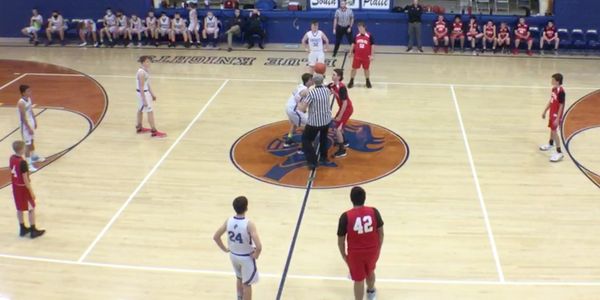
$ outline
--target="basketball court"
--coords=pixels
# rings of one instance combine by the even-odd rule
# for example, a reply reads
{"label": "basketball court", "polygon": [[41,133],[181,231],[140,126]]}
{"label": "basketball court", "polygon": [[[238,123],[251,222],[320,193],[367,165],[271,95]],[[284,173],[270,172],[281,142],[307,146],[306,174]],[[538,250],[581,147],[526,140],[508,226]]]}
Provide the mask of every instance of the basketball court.
{"label": "basketball court", "polygon": [[[235,299],[235,282],[228,255],[219,251],[211,236],[232,212],[231,201],[242,194],[250,200],[248,215],[257,225],[264,249],[257,262],[261,281],[253,287],[255,299],[303,299],[352,299],[352,284],[337,248],[336,226],[341,213],[351,207],[348,187],[359,183],[367,192],[367,205],[377,206],[385,222],[385,239],[377,270],[378,299],[595,299],[600,292],[600,208],[598,187],[592,180],[600,171],[600,110],[598,90],[600,59],[553,57],[521,57],[400,54],[401,48],[380,47],[372,66],[373,89],[365,89],[361,70],[349,95],[354,102],[353,129],[356,136],[347,157],[333,160],[335,166],[318,168],[314,183],[308,183],[308,170],[281,150],[279,139],[287,132],[285,102],[303,74],[305,53],[274,46],[266,51],[216,51],[152,49],[103,49],[3,47],[0,65],[0,152],[8,163],[11,142],[19,138],[15,108],[19,84],[31,84],[40,129],[37,135],[38,152],[53,159],[31,177],[38,200],[38,225],[49,232],[37,240],[18,238],[10,186],[0,191],[0,299]],[[548,139],[547,121],[540,117],[550,95],[550,75],[564,73],[568,107],[582,99],[568,114],[562,131],[569,139],[569,153],[561,163],[548,163],[549,156],[536,148]],[[150,81],[158,99],[155,106],[158,128],[169,134],[164,140],[135,134],[135,74],[139,55],[154,55]],[[349,78],[350,58],[329,56],[328,80],[333,66],[344,67]]]}

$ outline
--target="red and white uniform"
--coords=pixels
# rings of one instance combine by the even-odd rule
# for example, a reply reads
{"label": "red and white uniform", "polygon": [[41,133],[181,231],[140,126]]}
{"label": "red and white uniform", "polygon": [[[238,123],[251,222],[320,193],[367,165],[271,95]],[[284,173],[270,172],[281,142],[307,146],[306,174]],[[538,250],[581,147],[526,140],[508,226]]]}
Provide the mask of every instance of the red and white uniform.
{"label": "red and white uniform", "polygon": [[467,34],[468,37],[476,37],[479,33],[479,27],[477,23],[476,22],[474,23],[469,23],[469,30]]}
{"label": "red and white uniform", "polygon": [[560,106],[565,104],[566,95],[563,86],[553,87],[552,90],[550,105],[549,123],[548,125],[553,131],[557,129],[557,126],[555,126],[555,120],[559,120],[558,124],[562,118],[562,115],[559,115]]}
{"label": "red and white uniform", "polygon": [[27,211],[31,209],[35,208],[35,201],[33,200],[29,191],[25,185],[24,176],[28,176],[28,165],[26,161],[20,156],[12,155],[9,161],[9,168],[11,172],[12,183],[12,187],[15,204],[17,211]]}
{"label": "red and white uniform", "polygon": [[436,38],[441,39],[445,38],[448,34],[448,32],[445,21],[436,21],[434,25],[434,33]]}
{"label": "red and white uniform", "polygon": [[340,116],[339,114],[344,102],[346,102],[346,108],[341,116],[340,121],[336,123],[336,128],[341,129],[347,123],[351,116],[353,112],[353,106],[351,101],[348,95],[348,90],[346,86],[341,82],[337,85],[331,84],[330,88],[335,97],[337,102],[340,109],[336,115],[336,120]]}
{"label": "red and white uniform", "polygon": [[499,30],[498,35],[498,40],[505,41],[510,39],[510,32],[508,27],[504,27],[503,29],[502,26]]}
{"label": "red and white uniform", "polygon": [[352,66],[353,69],[357,69],[361,67],[366,70],[369,70],[370,64],[370,58],[372,54],[372,46],[374,43],[373,38],[370,33],[366,32],[368,33],[363,34],[359,33],[355,37],[353,49],[354,55]]}
{"label": "red and white uniform", "polygon": [[452,39],[464,37],[463,27],[463,23],[461,22],[453,22],[452,26],[453,26],[451,37]]}
{"label": "red and white uniform", "polygon": [[543,34],[544,39],[548,41],[552,41],[556,39],[558,37],[556,28],[553,26],[546,26],[544,29],[544,36]]}
{"label": "red and white uniform", "polygon": [[496,32],[496,28],[495,25],[485,25],[484,30],[484,36],[486,40],[492,41],[494,38]]}
{"label": "red and white uniform", "polygon": [[516,40],[523,40],[528,41],[532,40],[532,38],[529,34],[529,26],[526,24],[519,24],[521,23],[517,24],[515,39]]}
{"label": "red and white uniform", "polygon": [[353,281],[361,281],[374,272],[380,251],[380,240],[378,231],[383,225],[383,221],[380,214],[376,208],[364,206],[359,206],[347,211],[340,216],[337,235],[341,237],[345,236],[347,243],[347,262],[350,270],[350,274]]}

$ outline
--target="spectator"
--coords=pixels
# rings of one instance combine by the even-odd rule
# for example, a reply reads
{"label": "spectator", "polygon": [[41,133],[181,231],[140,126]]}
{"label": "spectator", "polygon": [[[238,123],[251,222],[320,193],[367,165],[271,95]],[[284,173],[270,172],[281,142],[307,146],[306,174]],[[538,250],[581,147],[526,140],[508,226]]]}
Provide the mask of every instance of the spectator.
{"label": "spectator", "polygon": [[354,20],[353,9],[347,8],[347,4],[345,0],[340,1],[340,8],[336,10],[333,22],[333,32],[336,36],[336,40],[333,52],[333,58],[337,55],[338,50],[343,37],[345,36],[350,45],[352,42],[352,28]]}
{"label": "spectator", "polygon": [[553,22],[549,21],[544,29],[542,34],[542,38],[540,40],[540,48],[542,56],[544,53],[544,44],[551,46],[554,44],[554,55],[558,54],[558,49],[560,40],[559,39],[557,33],[556,27],[555,27]]}
{"label": "spectator", "polygon": [[37,9],[35,7],[32,11],[32,17],[30,18],[30,22],[29,26],[22,29],[21,32],[25,35],[29,36],[30,38],[29,42],[32,43],[32,41],[36,47],[39,43],[38,37],[38,33],[41,29],[43,22],[43,17],[39,14]]}
{"label": "spectator", "polygon": [[254,35],[257,35],[259,38],[259,48],[264,49],[263,43],[264,43],[265,34],[264,30],[262,26],[263,19],[260,14],[260,10],[254,9],[250,13],[248,23],[248,27],[246,31],[247,40],[249,45],[248,49],[254,48]]}
{"label": "spectator", "polygon": [[408,46],[406,51],[409,52],[411,51],[416,39],[417,48],[419,52],[423,52],[422,48],[421,35],[421,16],[423,12],[423,7],[420,5],[418,0],[413,0],[413,4],[406,6],[403,10],[408,13],[409,31],[409,39]]}
{"label": "spectator", "polygon": [[228,48],[227,51],[230,52],[232,51],[232,41],[233,35],[240,36],[242,32],[242,29],[244,25],[244,20],[239,9],[235,8],[234,15],[231,21],[231,26],[227,32],[226,30],[228,44]]}
{"label": "spectator", "polygon": [[228,9],[239,9],[239,2],[236,0],[226,0],[223,4],[223,8]]}

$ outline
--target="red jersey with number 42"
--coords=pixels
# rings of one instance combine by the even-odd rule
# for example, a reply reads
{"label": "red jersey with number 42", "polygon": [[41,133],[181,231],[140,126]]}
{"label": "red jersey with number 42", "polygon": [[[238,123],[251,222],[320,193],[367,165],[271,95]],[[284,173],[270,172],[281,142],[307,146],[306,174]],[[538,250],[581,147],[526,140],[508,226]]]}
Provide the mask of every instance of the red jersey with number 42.
{"label": "red jersey with number 42", "polygon": [[9,163],[9,167],[11,172],[12,184],[13,188],[18,187],[24,187],[25,185],[24,179],[23,177],[24,175],[22,171],[22,164],[26,162],[24,160],[22,157],[15,155],[11,155]]}
{"label": "red jersey with number 42", "polygon": [[368,58],[372,53],[372,49],[373,41],[370,33],[366,32],[368,33],[362,34],[360,33],[356,35],[354,43],[354,55],[360,58]]}
{"label": "red jersey with number 42", "polygon": [[372,207],[362,206],[360,207],[356,207],[346,212],[347,222],[347,241],[349,250],[362,250],[378,248],[380,244],[378,229],[383,225],[378,223],[378,221],[382,223],[378,212]]}

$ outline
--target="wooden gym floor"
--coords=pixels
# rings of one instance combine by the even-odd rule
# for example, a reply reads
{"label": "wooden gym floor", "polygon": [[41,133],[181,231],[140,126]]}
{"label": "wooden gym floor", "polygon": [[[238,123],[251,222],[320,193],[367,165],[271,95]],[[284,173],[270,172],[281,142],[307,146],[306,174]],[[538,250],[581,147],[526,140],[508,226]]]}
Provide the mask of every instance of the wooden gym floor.
{"label": "wooden gym floor", "polygon": [[[281,299],[352,299],[352,286],[336,246],[336,227],[339,215],[350,207],[348,187],[308,190],[265,183],[240,172],[229,158],[232,145],[244,134],[256,128],[285,119],[284,105],[305,67],[269,65],[273,62],[292,65],[306,55],[274,46],[267,51],[215,51],[151,49],[87,49],[51,47],[2,47],[1,70],[13,70],[0,76],[0,133],[0,153],[8,160],[11,142],[19,138],[14,105],[20,83],[32,85],[35,103],[46,103],[55,98],[90,103],[94,122],[68,110],[50,109],[39,116],[38,150],[43,156],[71,149],[31,177],[38,199],[38,225],[49,232],[37,241],[18,237],[10,186],[0,191],[0,299],[235,299],[234,278],[227,255],[218,250],[211,235],[232,212],[231,199],[242,194],[250,199],[249,217],[255,221],[265,248],[258,262],[261,280],[254,288],[255,299],[275,299],[302,206],[306,204]],[[380,209],[385,222],[385,241],[377,270],[378,299],[596,299],[600,291],[600,195],[597,186],[582,173],[568,154],[561,163],[549,164],[547,154],[536,149],[549,138],[546,123],[540,116],[550,94],[550,74],[564,73],[568,106],[598,88],[600,60],[584,59],[391,54],[399,49],[380,47],[372,68],[373,89],[364,89],[362,72],[357,77],[357,86],[349,91],[355,106],[354,119],[379,125],[402,137],[411,153],[397,171],[362,186],[367,190],[367,203]],[[155,107],[158,126],[170,135],[164,140],[154,140],[134,133],[136,101],[134,76],[139,55],[154,55],[158,62],[152,65],[152,86],[158,97]],[[570,140],[569,150],[579,165],[599,173],[600,114],[587,114],[588,129]],[[8,60],[46,63],[69,68],[90,76],[66,76],[55,69],[37,70],[7,68]],[[73,77],[89,79],[80,85],[64,83]],[[237,57],[238,65],[231,65],[232,59],[210,59],[205,56]],[[331,63],[341,67],[343,56]],[[178,58],[174,56],[201,56],[205,58]]]}

